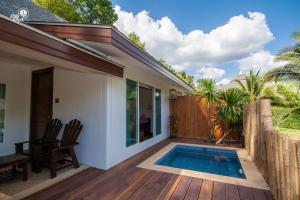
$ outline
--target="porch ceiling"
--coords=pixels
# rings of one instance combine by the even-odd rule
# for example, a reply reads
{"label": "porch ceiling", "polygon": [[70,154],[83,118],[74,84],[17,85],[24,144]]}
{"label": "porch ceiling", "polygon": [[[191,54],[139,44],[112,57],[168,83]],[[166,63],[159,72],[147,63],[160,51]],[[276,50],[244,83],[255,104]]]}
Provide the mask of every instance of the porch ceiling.
{"label": "porch ceiling", "polygon": [[82,48],[84,48],[90,51],[100,52],[103,53],[106,58],[124,64],[128,64],[133,57],[134,62],[140,66],[140,62],[149,69],[153,70],[177,85],[179,85],[189,92],[193,92],[193,89],[187,84],[163,66],[154,58],[149,54],[139,48],[135,45],[124,35],[115,28],[111,26],[93,25],[76,24],[56,23],[43,23],[29,22],[30,25],[36,28],[55,36],[68,41]]}
{"label": "porch ceiling", "polygon": [[0,14],[0,37],[2,42],[17,45],[21,48],[25,48],[54,57],[60,59],[83,66],[106,73],[121,77],[123,76],[123,66],[108,60],[100,55],[98,55],[80,48],[65,41],[54,37],[29,26],[20,23],[16,23],[12,21],[8,18]]}

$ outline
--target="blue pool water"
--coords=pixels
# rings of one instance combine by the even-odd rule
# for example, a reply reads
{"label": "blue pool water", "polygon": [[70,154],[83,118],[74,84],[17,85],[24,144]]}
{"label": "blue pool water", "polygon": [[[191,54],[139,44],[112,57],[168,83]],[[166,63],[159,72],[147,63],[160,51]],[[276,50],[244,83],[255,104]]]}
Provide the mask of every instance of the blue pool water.
{"label": "blue pool water", "polygon": [[214,174],[233,177],[237,178],[246,179],[245,175],[236,152],[235,150],[228,150],[211,148],[190,146],[181,145],[177,145],[154,164],[172,167],[181,169],[185,169]]}

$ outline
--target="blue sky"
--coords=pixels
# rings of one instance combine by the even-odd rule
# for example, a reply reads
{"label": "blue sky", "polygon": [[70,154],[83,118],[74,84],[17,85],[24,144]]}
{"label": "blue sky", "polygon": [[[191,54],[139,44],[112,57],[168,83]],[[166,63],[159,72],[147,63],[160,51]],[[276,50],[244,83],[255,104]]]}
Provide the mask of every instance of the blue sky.
{"label": "blue sky", "polygon": [[[142,11],[148,11],[147,15],[152,21],[160,20],[164,17],[168,17],[175,26],[178,31],[184,35],[196,30],[200,30],[205,33],[209,33],[213,30],[226,25],[230,18],[243,15],[245,19],[252,18],[248,16],[248,12],[257,12],[264,15],[265,19],[260,21],[267,26],[272,35],[268,35],[267,30],[263,31],[266,33],[265,42],[255,41],[260,42],[259,47],[250,50],[246,53],[242,55],[229,57],[219,62],[206,62],[202,63],[198,61],[190,64],[206,67],[205,69],[197,68],[193,68],[186,66],[183,70],[196,76],[198,72],[213,68],[225,70],[225,74],[220,79],[233,79],[239,72],[241,63],[252,63],[254,55],[256,52],[256,62],[262,53],[267,56],[278,54],[284,48],[294,44],[292,37],[292,32],[300,29],[300,0],[289,0],[285,1],[273,0],[214,0],[195,0],[191,1],[167,0],[111,0],[114,6],[118,5],[123,12],[130,13],[134,16]],[[124,31],[135,31],[141,38],[145,40],[147,50],[147,39],[143,35],[143,28],[138,28],[134,30],[134,26],[126,25],[126,18],[121,17],[122,23],[117,27]],[[180,65],[184,65],[182,61],[176,61],[171,58],[165,57],[167,61],[176,66],[176,62]],[[154,53],[156,57],[161,55],[156,54],[155,44],[149,44],[149,49],[150,53]],[[257,36],[263,35],[263,32],[258,32]],[[246,37],[250,44],[252,40]],[[230,35],[229,30],[225,33]],[[199,46],[204,45],[199,42]],[[243,42],[242,37],[239,41]],[[166,54],[163,52],[162,57]],[[162,46],[165,43],[161,42]],[[267,62],[271,65],[270,61]],[[261,27],[264,28],[263,24]],[[241,35],[236,37],[241,37]]]}

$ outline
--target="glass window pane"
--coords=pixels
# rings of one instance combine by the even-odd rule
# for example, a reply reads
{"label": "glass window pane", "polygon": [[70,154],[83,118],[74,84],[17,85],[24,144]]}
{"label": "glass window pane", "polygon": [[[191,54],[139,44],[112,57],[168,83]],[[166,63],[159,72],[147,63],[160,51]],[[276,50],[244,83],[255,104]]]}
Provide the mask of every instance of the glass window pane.
{"label": "glass window pane", "polygon": [[137,84],[136,82],[131,80],[127,80],[126,83],[126,145],[127,147],[137,143]]}
{"label": "glass window pane", "polygon": [[155,102],[156,110],[155,108],[156,112],[156,133],[157,135],[161,134],[161,90],[159,89],[155,89]]}
{"label": "glass window pane", "polygon": [[144,141],[153,137],[153,117],[154,119],[153,110],[153,91],[154,91],[152,87],[142,84],[140,84],[139,89],[139,140],[140,142]]}
{"label": "glass window pane", "polygon": [[4,131],[4,123],[5,107],[5,86],[4,84],[0,84],[0,143],[4,142],[3,141]]}

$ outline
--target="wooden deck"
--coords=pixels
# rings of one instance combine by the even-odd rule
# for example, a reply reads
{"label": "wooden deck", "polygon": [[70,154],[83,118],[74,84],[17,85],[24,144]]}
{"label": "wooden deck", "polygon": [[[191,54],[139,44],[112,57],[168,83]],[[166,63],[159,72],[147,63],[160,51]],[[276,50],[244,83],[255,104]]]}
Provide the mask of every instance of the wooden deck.
{"label": "wooden deck", "polygon": [[[140,163],[169,143],[174,140],[169,139],[160,143],[129,159],[109,170],[105,171],[94,168],[89,168],[71,177],[25,198],[25,199],[48,200],[65,200],[69,199],[78,200],[110,200],[114,199],[119,200],[166,200],[170,199],[175,200],[192,200],[201,199],[206,200],[210,199],[243,200],[273,200],[272,194],[268,191],[228,184],[206,180],[149,170],[135,167]],[[188,140],[177,140],[175,141],[186,142],[191,142]]]}

